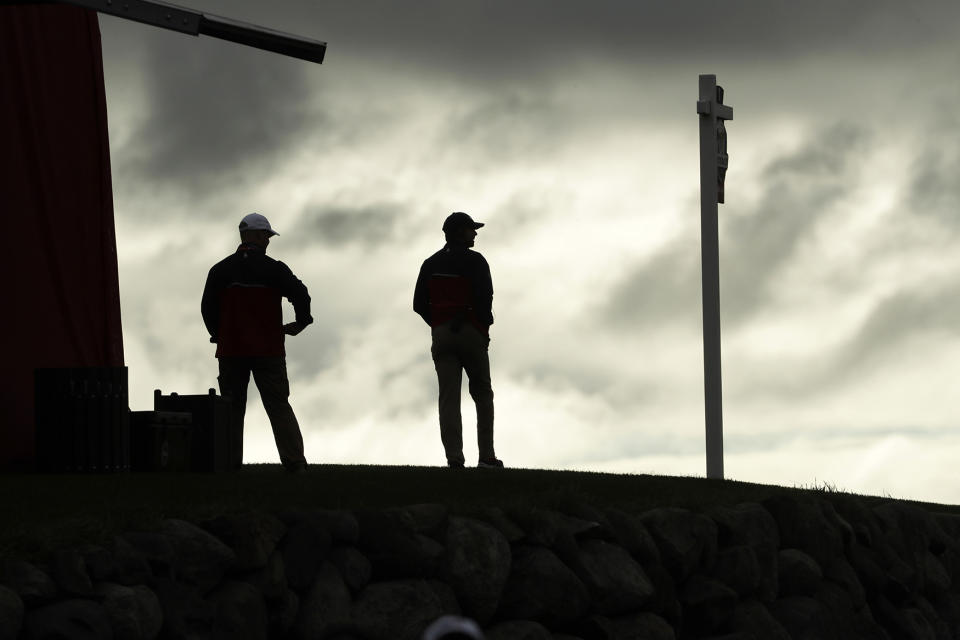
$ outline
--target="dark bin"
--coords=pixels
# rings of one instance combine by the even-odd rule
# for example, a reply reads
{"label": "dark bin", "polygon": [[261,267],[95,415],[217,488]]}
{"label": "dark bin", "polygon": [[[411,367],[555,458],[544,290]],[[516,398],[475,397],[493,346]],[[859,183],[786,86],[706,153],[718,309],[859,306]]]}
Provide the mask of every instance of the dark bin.
{"label": "dark bin", "polygon": [[130,471],[130,457],[127,367],[83,367],[79,368],[39,368],[35,370],[35,429],[37,469],[47,472],[87,472],[106,473]]}
{"label": "dark bin", "polygon": [[191,471],[218,472],[234,470],[241,465],[241,451],[240,444],[232,434],[232,408],[229,400],[216,394],[215,389],[210,388],[207,395],[181,395],[174,393],[163,395],[159,389],[154,392],[154,411],[186,412],[192,414]]}
{"label": "dark bin", "polygon": [[131,455],[131,463],[133,471],[170,472],[186,472],[191,470],[192,415],[185,412],[139,411],[130,413]]}

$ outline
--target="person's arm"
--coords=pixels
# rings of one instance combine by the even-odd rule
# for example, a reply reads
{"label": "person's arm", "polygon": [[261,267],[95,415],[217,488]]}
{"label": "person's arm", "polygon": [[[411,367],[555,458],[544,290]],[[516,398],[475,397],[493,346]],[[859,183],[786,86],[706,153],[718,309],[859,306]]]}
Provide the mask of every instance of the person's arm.
{"label": "person's arm", "polygon": [[292,272],[283,262],[277,262],[280,272],[280,293],[289,300],[294,307],[295,315],[295,322],[284,325],[284,332],[288,335],[296,335],[313,322],[311,311],[311,300],[307,288]]}
{"label": "person's arm", "polygon": [[431,325],[429,292],[427,268],[425,261],[420,270],[415,287],[413,302],[413,310],[420,315],[427,325]]}
{"label": "person's arm", "polygon": [[489,326],[493,324],[494,320],[492,312],[492,304],[493,292],[492,279],[488,263],[482,255],[476,254],[478,259],[473,269],[474,297],[475,312],[479,320]]}
{"label": "person's arm", "polygon": [[219,300],[221,287],[216,282],[215,271],[212,267],[208,274],[201,300],[201,312],[205,325],[210,336],[210,342],[217,342],[219,325],[220,305]]}

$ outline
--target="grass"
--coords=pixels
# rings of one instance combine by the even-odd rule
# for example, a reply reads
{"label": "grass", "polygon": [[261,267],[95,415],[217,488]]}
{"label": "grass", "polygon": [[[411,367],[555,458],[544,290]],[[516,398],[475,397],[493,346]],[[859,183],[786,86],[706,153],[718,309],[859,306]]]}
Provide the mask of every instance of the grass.
{"label": "grass", "polygon": [[[491,470],[390,466],[321,465],[299,475],[288,475],[275,465],[249,465],[237,473],[214,474],[134,473],[110,475],[26,474],[0,475],[0,506],[2,513],[0,532],[0,556],[15,556],[41,561],[50,551],[86,543],[102,543],[115,533],[152,528],[167,517],[198,521],[222,513],[250,510],[276,513],[291,508],[314,507],[336,509],[395,506],[431,502],[447,503],[454,512],[465,513],[484,506],[527,507],[534,505],[560,507],[573,501],[640,512],[656,507],[672,506],[698,510],[714,505],[756,502],[784,493],[814,494],[835,500],[850,499],[880,502],[890,499],[846,494],[833,487],[794,488],[701,478],[517,469]],[[960,507],[917,503],[931,510],[960,513]]]}

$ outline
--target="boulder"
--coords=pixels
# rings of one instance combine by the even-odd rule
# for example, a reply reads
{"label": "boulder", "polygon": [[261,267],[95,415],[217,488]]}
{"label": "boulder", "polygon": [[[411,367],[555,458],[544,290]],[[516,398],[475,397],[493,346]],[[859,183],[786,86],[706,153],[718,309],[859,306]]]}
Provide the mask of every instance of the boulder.
{"label": "boulder", "polygon": [[421,635],[428,625],[444,613],[440,599],[425,580],[396,580],[369,584],[359,595],[352,607],[351,616],[358,631],[357,635],[370,640],[419,640]]}
{"label": "boulder", "polygon": [[111,583],[98,583],[94,589],[97,596],[101,601],[111,625],[114,640],[154,640],[160,633],[163,622],[163,616],[159,601],[154,593],[143,585],[132,587]]}
{"label": "boulder", "polygon": [[51,601],[57,595],[57,585],[49,575],[32,564],[21,559],[6,559],[0,562],[0,584],[7,587],[18,595],[26,607],[31,608]]}
{"label": "boulder", "polygon": [[9,588],[4,586],[0,586],[0,640],[15,640],[19,635],[23,623],[24,611],[24,605],[22,600],[16,592]]}
{"label": "boulder", "polygon": [[194,524],[178,519],[168,519],[161,524],[160,531],[169,541],[175,553],[174,574],[176,580],[185,584],[197,586],[201,593],[205,593],[220,583],[228,569],[235,566],[237,559],[236,554],[220,540]]}
{"label": "boulder", "polygon": [[270,638],[288,638],[299,614],[299,596],[292,589],[287,589],[280,598],[268,602],[268,625]]}
{"label": "boulder", "polygon": [[211,635],[216,612],[215,605],[203,599],[198,587],[180,583],[166,577],[156,577],[151,585],[161,606],[163,623],[161,634],[162,638],[191,638],[195,636],[205,637]]}
{"label": "boulder", "polygon": [[497,529],[506,538],[509,543],[514,544],[526,539],[526,532],[520,527],[508,516],[504,513],[502,509],[495,507],[484,507],[479,509],[475,515],[476,519],[483,521]]}
{"label": "boulder", "polygon": [[677,582],[683,582],[697,570],[709,570],[715,561],[718,545],[717,538],[718,534],[717,525],[707,516],[679,508],[658,508],[642,514],[641,520],[650,532],[659,550],[664,565]]}
{"label": "boulder", "polygon": [[525,532],[525,539],[530,543],[552,549],[562,556],[568,549],[575,549],[577,538],[586,537],[597,537],[602,527],[600,523],[571,516],[549,509],[534,507],[519,507],[511,510],[509,515]]}
{"label": "boulder", "polygon": [[242,580],[250,584],[259,591],[266,600],[274,600],[284,597],[288,589],[285,566],[283,560],[283,554],[279,551],[274,551],[263,568],[248,573],[242,576]]}
{"label": "boulder", "polygon": [[717,631],[727,621],[739,599],[737,593],[722,583],[700,574],[695,574],[680,589],[680,602],[683,609],[684,633],[693,632],[695,637],[703,637]]}
{"label": "boulder", "polygon": [[[759,571],[757,589],[758,598],[767,603],[777,598],[778,576],[778,551],[780,547],[780,538],[777,523],[771,514],[758,503],[744,503],[731,507],[717,507],[710,510],[709,515],[717,525],[718,535],[718,544],[721,549],[747,546],[753,551]],[[743,587],[742,582],[737,586]]]}
{"label": "boulder", "polygon": [[849,595],[853,609],[857,612],[866,605],[866,592],[855,571],[849,562],[845,558],[840,557],[827,567],[824,573],[824,578],[836,584],[840,587]]}
{"label": "boulder", "polygon": [[62,591],[68,595],[77,596],[90,596],[93,591],[93,584],[87,570],[86,564],[82,555],[77,550],[60,550],[52,554],[50,565],[51,576]]}
{"label": "boulder", "polygon": [[214,606],[213,638],[227,640],[268,640],[268,624],[267,611],[262,595],[248,582],[228,581],[212,591],[207,600]]}
{"label": "boulder", "polygon": [[522,621],[515,620],[509,621],[501,622],[485,632],[486,640],[554,640],[554,638],[548,630],[538,623],[530,621]]}
{"label": "boulder", "polygon": [[676,640],[675,630],[667,621],[653,613],[642,612],[614,618],[610,618],[599,615],[594,615],[583,621],[578,627],[580,636],[586,640]]}
{"label": "boulder", "polygon": [[[84,557],[94,582],[107,581],[129,586],[133,586],[147,583],[153,576],[150,563],[145,555],[128,542],[124,537],[114,536],[109,547],[110,558],[106,559],[98,554]],[[98,563],[97,559],[102,560],[102,564]],[[91,565],[91,557],[95,559]]]}
{"label": "boulder", "polygon": [[47,639],[92,640],[113,640],[113,633],[109,618],[103,606],[91,600],[79,599],[68,599],[34,608],[27,613],[24,625],[24,632],[28,638]]}
{"label": "boulder", "polygon": [[280,545],[286,578],[290,587],[300,593],[310,587],[322,562],[328,554],[332,541],[330,533],[315,519],[305,518],[291,523]]}
{"label": "boulder", "polygon": [[780,623],[773,617],[762,602],[752,599],[740,601],[735,607],[729,621],[729,625],[732,631],[741,633],[757,640],[792,640],[790,636]]}
{"label": "boulder", "polygon": [[812,596],[823,578],[823,573],[821,568],[813,558],[799,549],[784,549],[779,552],[779,592],[781,597],[798,596]]}
{"label": "boulder", "polygon": [[655,588],[639,563],[623,547],[600,540],[587,540],[581,543],[577,574],[591,593],[593,609],[598,613],[604,615],[617,615],[637,611],[651,598]]}
{"label": "boulder", "polygon": [[[127,564],[138,577],[143,571],[144,563],[146,563],[147,575],[169,578],[173,576],[175,563],[177,559],[171,540],[160,532],[153,531],[125,532],[115,539],[115,546],[118,562]],[[128,580],[122,580],[118,578],[113,581],[123,584],[129,584]]]}
{"label": "boulder", "polygon": [[590,603],[589,592],[580,579],[551,550],[541,547],[521,546],[514,550],[511,574],[504,589],[497,615],[503,619],[519,619],[534,620],[552,627],[568,624],[581,618],[587,611]]}
{"label": "boulder", "polygon": [[350,621],[351,595],[340,574],[332,563],[324,561],[319,569],[312,585],[301,598],[298,615],[293,628],[293,638],[307,640],[324,637],[331,632],[342,628]]}
{"label": "boulder", "polygon": [[738,545],[719,550],[717,560],[709,575],[727,586],[741,596],[757,594],[761,583],[761,571],[754,547],[743,545]]}
{"label": "boulder", "polygon": [[235,514],[221,515],[202,523],[203,527],[233,550],[237,558],[235,567],[239,571],[245,572],[264,568],[286,531],[286,526],[278,519],[271,515],[253,512]]}
{"label": "boulder", "polygon": [[804,596],[786,596],[769,605],[770,612],[773,616],[782,626],[793,640],[849,640],[837,634],[837,630],[831,625],[831,618],[829,610],[821,603],[812,597]]}
{"label": "boulder", "polygon": [[465,613],[484,626],[496,611],[511,569],[511,548],[505,537],[493,526],[472,518],[451,517],[447,528],[445,552],[442,567],[442,573],[453,590]]}
{"label": "boulder", "polygon": [[449,507],[443,504],[431,503],[404,506],[386,510],[389,512],[396,513],[401,516],[413,531],[431,537],[441,539],[449,514]]}
{"label": "boulder", "polygon": [[352,513],[345,511],[317,509],[297,509],[285,511],[279,515],[280,520],[289,527],[305,522],[311,523],[317,528],[327,532],[332,543],[343,545],[355,545],[359,538],[359,524]]}
{"label": "boulder", "polygon": [[875,619],[884,630],[893,638],[908,638],[912,640],[938,640],[935,625],[931,623],[920,609],[914,606],[897,607],[883,596],[879,596],[871,605]]}
{"label": "boulder", "polygon": [[373,579],[378,580],[386,580],[402,578],[429,578],[437,575],[443,553],[443,546],[431,538],[416,532],[408,518],[397,512],[370,510],[360,510],[355,515],[360,526],[360,534],[358,545],[371,562]]}
{"label": "boulder", "polygon": [[639,516],[614,509],[609,509],[604,513],[612,531],[615,540],[640,562],[642,566],[661,563],[660,553],[653,538],[641,520]]}
{"label": "boulder", "polygon": [[[779,495],[766,500],[762,504],[777,522],[781,548],[793,548],[802,550],[810,556],[821,566],[826,566],[844,553],[844,527],[838,515],[829,502],[802,495]],[[849,535],[853,538],[852,528]]]}
{"label": "boulder", "polygon": [[352,592],[356,593],[363,589],[370,581],[372,573],[372,567],[370,561],[360,551],[353,547],[346,546],[333,548],[329,555],[329,559],[339,571],[345,582]]}

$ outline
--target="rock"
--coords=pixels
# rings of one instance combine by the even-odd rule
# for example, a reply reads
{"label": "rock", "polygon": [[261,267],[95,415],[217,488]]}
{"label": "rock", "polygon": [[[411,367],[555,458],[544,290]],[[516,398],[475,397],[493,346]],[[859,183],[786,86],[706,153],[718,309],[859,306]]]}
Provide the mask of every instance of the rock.
{"label": "rock", "polygon": [[664,565],[676,581],[682,582],[698,569],[709,569],[715,561],[717,550],[717,526],[713,520],[701,514],[678,508],[661,508],[646,512],[640,518],[650,532],[660,552]]}
{"label": "rock", "polygon": [[152,640],[158,636],[162,627],[162,611],[156,595],[145,586],[130,587],[112,583],[98,583],[95,588],[95,593],[101,600],[112,628],[114,640]]}
{"label": "rock", "polygon": [[952,579],[944,565],[940,562],[939,558],[929,551],[924,551],[919,553],[919,572],[921,575],[921,582],[925,594],[932,596],[940,592],[948,591],[952,585]]}
{"label": "rock", "polygon": [[437,579],[430,579],[426,581],[439,600],[441,609],[444,614],[457,615],[464,615],[453,589],[447,583]]}
{"label": "rock", "polygon": [[268,636],[268,623],[266,606],[260,593],[251,584],[244,582],[228,581],[216,589],[208,596],[208,600],[214,607],[213,638],[227,640],[266,640]]}
{"label": "rock", "polygon": [[674,628],[664,619],[654,614],[647,612],[642,612],[616,618],[609,618],[598,615],[591,616],[579,625],[579,633],[586,640],[676,640]]}
{"label": "rock", "polygon": [[898,608],[882,596],[880,596],[871,604],[876,621],[894,638],[908,638],[912,640],[938,640],[935,628],[919,608],[913,607]]}
{"label": "rock", "polygon": [[542,547],[520,546],[514,551],[512,569],[503,593],[497,615],[503,619],[522,619],[538,621],[552,627],[565,625],[577,620],[585,614],[589,606],[589,593],[582,581],[550,550]]}
{"label": "rock", "polygon": [[829,502],[804,496],[782,495],[765,500],[763,504],[777,522],[781,547],[800,549],[809,555],[821,566],[827,566],[844,552],[844,539],[840,519]]}
{"label": "rock", "polygon": [[443,613],[442,604],[434,591],[425,580],[398,580],[370,584],[361,592],[352,607],[352,618],[360,635],[368,640],[418,640],[426,627]]}
{"label": "rock", "polygon": [[57,586],[48,574],[26,561],[17,559],[7,559],[0,562],[0,585],[4,585],[17,594],[27,608],[31,608],[51,601],[57,595]]}
{"label": "rock", "polygon": [[501,622],[485,632],[486,640],[555,640],[550,632],[544,627],[536,622],[528,621],[515,621]]}
{"label": "rock", "polygon": [[59,550],[53,554],[50,568],[52,577],[61,590],[67,594],[75,596],[90,596],[93,591],[93,585],[84,560],[80,553],[75,550]]}
{"label": "rock", "polygon": [[642,566],[661,563],[660,553],[653,538],[638,516],[614,509],[608,509],[605,513],[608,522],[613,532],[615,540],[640,562]]}
{"label": "rock", "polygon": [[[106,581],[113,582],[127,586],[132,586],[147,583],[153,576],[151,565],[147,558],[124,538],[119,536],[114,536],[111,543],[110,552],[111,560],[104,560],[103,564],[98,564],[95,559],[92,567],[89,555],[85,559],[91,572],[91,578],[95,581]],[[101,556],[96,555],[94,557],[103,560]]]}
{"label": "rock", "polygon": [[199,637],[206,637],[211,634],[216,613],[215,606],[202,598],[200,591],[196,586],[186,585],[165,577],[156,577],[152,583],[152,587],[161,606],[163,623],[161,637],[174,639]]}
{"label": "rock", "polygon": [[287,589],[280,598],[268,603],[268,625],[270,638],[286,638],[290,633],[296,621],[299,611],[299,596],[293,590]]}
{"label": "rock", "polygon": [[115,582],[121,570],[119,563],[112,552],[102,546],[89,544],[78,547],[78,552],[82,558],[88,575],[92,583]]}
{"label": "rock", "polygon": [[[778,552],[780,548],[780,539],[777,523],[771,514],[758,503],[744,503],[733,507],[716,507],[708,513],[717,525],[719,547],[724,548],[746,546],[753,550],[759,572],[757,590],[758,598],[766,602],[776,600],[778,584]],[[737,585],[743,587],[742,581]]]}
{"label": "rock", "polygon": [[293,638],[307,640],[325,637],[326,635],[343,627],[350,621],[351,595],[340,574],[332,563],[325,561],[319,569],[313,584],[300,601],[299,611],[293,629]]}
{"label": "rock", "polygon": [[266,600],[274,600],[284,597],[288,588],[285,566],[281,552],[275,550],[263,568],[249,573],[243,576],[242,580],[250,584],[260,592]]}
{"label": "rock", "polygon": [[221,515],[202,523],[204,528],[232,549],[237,558],[235,568],[239,571],[251,571],[264,568],[286,531],[286,526],[274,516],[253,512],[239,514]]}
{"label": "rock", "polygon": [[857,612],[866,605],[866,592],[855,571],[848,561],[844,558],[840,557],[833,562],[824,572],[824,578],[836,584],[840,587],[849,595],[853,609]]}
{"label": "rock", "polygon": [[511,545],[520,542],[526,538],[526,533],[498,507],[486,507],[481,509],[476,513],[476,518],[496,528],[507,540]]}
{"label": "rock", "polygon": [[235,566],[237,559],[236,554],[224,543],[206,531],[195,525],[185,521],[176,519],[168,519],[162,523],[160,531],[169,541],[175,553],[174,576],[177,581],[197,587],[201,593],[205,593],[220,583],[228,569]]}
{"label": "rock", "polygon": [[449,515],[449,507],[443,504],[415,504],[388,510],[388,512],[396,512],[402,515],[413,531],[427,536],[437,538],[441,537]]}
{"label": "rock", "polygon": [[4,586],[0,586],[0,640],[15,640],[19,635],[23,623],[24,611],[24,605],[22,600],[16,592],[9,588]]}
{"label": "rock", "polygon": [[729,621],[729,625],[732,631],[742,633],[757,640],[792,640],[790,636],[780,623],[774,618],[763,604],[756,600],[749,599],[740,602],[735,607]]}
{"label": "rock", "polygon": [[525,539],[531,543],[552,549],[562,555],[569,548],[575,549],[577,538],[598,535],[602,525],[594,521],[589,521],[560,513],[549,509],[524,507],[511,510],[510,516],[526,533]]}
{"label": "rock", "polygon": [[782,597],[769,605],[770,612],[794,640],[849,640],[838,635],[830,623],[831,617],[826,607],[815,599],[807,596],[789,596]]}
{"label": "rock", "polygon": [[645,608],[651,612],[659,615],[675,626],[679,626],[682,616],[682,610],[677,597],[677,588],[673,578],[661,564],[643,567],[654,587],[654,595],[647,604]]}
{"label": "rock", "polygon": [[823,577],[822,569],[812,557],[798,549],[784,549],[779,552],[779,592],[781,597],[798,596],[812,596],[816,590]]}
{"label": "rock", "polygon": [[[115,539],[118,561],[122,564],[126,561],[134,572],[139,573],[143,571],[143,563],[146,563],[148,575],[155,575],[160,577],[171,578],[173,574],[176,560],[176,554],[171,541],[167,536],[155,531],[126,532]],[[121,584],[128,584],[126,580],[114,580]]]}
{"label": "rock", "polygon": [[103,606],[91,600],[69,599],[31,609],[27,614],[24,624],[24,632],[27,637],[39,639],[100,640],[113,640],[113,634],[108,616]]}
{"label": "rock", "polygon": [[740,596],[752,595],[758,592],[761,580],[761,572],[754,548],[746,545],[737,545],[723,549],[718,552],[716,563],[710,573],[711,577],[721,582],[736,592]]}
{"label": "rock", "polygon": [[496,611],[510,572],[511,564],[511,548],[505,537],[494,527],[481,521],[468,518],[451,517],[447,528],[445,553],[443,558],[442,571],[464,611],[481,625],[485,625]]}
{"label": "rock", "polygon": [[692,631],[697,638],[716,632],[726,622],[738,600],[736,592],[720,582],[699,574],[695,574],[682,587],[680,593],[680,601],[683,608],[684,632]]}
{"label": "rock", "polygon": [[322,562],[328,554],[332,541],[330,533],[315,519],[306,518],[291,524],[281,543],[282,556],[286,578],[290,587],[299,592],[306,590],[313,584],[316,574]]}
{"label": "rock", "polygon": [[305,522],[311,523],[316,527],[328,532],[332,543],[343,545],[356,545],[359,539],[359,525],[354,515],[349,512],[331,510],[313,509],[311,510],[290,510],[279,515],[280,519],[289,527]]}
{"label": "rock", "polygon": [[639,610],[653,595],[654,587],[642,568],[624,548],[601,540],[586,540],[581,546],[577,574],[589,590],[594,610],[601,615],[617,615]]}
{"label": "rock", "polygon": [[357,593],[369,583],[372,573],[372,567],[370,561],[360,551],[353,547],[336,547],[329,553],[329,559],[336,567],[347,585],[353,593]]}
{"label": "rock", "polygon": [[433,539],[414,531],[410,522],[400,514],[373,510],[362,510],[355,514],[360,526],[360,537],[358,545],[371,562],[374,580],[387,580],[401,578],[427,578],[436,576],[443,553],[443,547]]}

